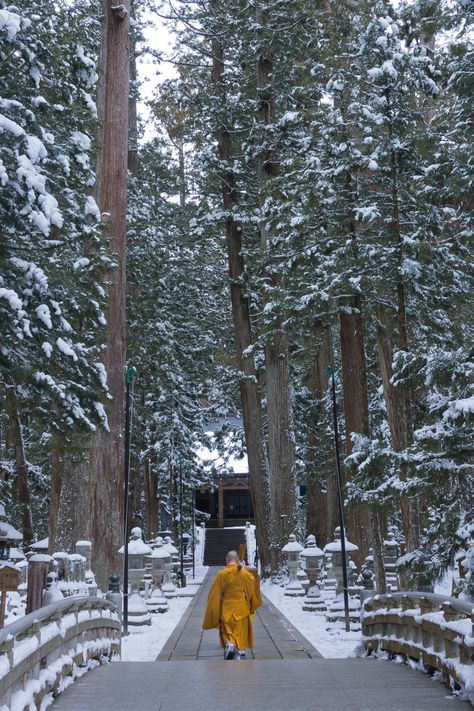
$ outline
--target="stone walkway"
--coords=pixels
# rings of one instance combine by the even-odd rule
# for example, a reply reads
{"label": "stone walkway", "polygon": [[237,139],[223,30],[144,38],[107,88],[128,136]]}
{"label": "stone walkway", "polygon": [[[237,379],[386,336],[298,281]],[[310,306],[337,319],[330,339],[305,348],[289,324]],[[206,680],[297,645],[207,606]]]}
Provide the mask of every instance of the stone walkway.
{"label": "stone walkway", "polygon": [[[177,627],[163,648],[157,661],[168,661],[212,659],[222,659],[223,652],[219,645],[218,630],[203,631],[201,625],[204,613],[208,592],[215,574],[219,568],[211,569]],[[253,651],[248,650],[248,657],[255,659],[297,659],[320,658],[320,654],[265,597],[262,606],[258,611],[254,619],[254,628],[255,646]]]}
{"label": "stone walkway", "polygon": [[184,711],[229,711],[237,706],[257,711],[385,711],[468,711],[469,705],[452,697],[440,683],[403,665],[372,659],[324,659],[266,599],[254,619],[255,649],[253,654],[239,661],[224,661],[218,645],[217,630],[202,633],[201,623],[208,590],[213,577],[212,571],[191,603],[178,626],[164,647],[156,662],[118,662],[101,666],[78,679],[55,700],[51,708],[55,711],[166,711],[177,709]]}
{"label": "stone walkway", "polygon": [[51,706],[52,711],[230,711],[237,707],[256,711],[470,711],[470,704],[451,698],[440,683],[404,666],[393,663],[368,659],[246,660],[231,662],[221,659],[166,662],[131,662],[106,664],[90,672],[66,689]]}

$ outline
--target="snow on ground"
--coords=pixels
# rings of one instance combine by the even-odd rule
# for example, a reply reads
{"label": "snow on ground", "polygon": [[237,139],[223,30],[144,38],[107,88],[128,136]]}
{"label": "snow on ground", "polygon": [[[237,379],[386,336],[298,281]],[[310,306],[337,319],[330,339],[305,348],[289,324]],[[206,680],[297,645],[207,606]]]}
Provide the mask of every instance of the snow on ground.
{"label": "snow on ground", "polygon": [[361,637],[361,632],[346,632],[342,621],[329,624],[326,620],[324,613],[303,612],[302,607],[302,598],[284,597],[284,588],[265,580],[262,584],[262,592],[270,600],[325,658],[346,658],[354,655],[357,644]]}
{"label": "snow on ground", "polygon": [[[130,627],[128,636],[122,639],[122,648],[121,661],[154,661],[179,622],[193,598],[188,597],[184,598],[179,597],[169,600],[169,610],[165,613],[152,614],[152,621],[150,626]],[[192,573],[187,576],[188,585],[202,582],[208,570],[208,567],[196,566],[196,574],[193,582]],[[196,592],[200,589],[196,584]]]}

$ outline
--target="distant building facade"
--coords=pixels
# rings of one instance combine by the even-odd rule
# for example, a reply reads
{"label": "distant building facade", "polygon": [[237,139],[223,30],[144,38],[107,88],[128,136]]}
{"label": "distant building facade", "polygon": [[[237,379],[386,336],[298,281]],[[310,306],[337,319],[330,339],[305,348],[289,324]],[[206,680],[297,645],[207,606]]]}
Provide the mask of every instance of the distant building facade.
{"label": "distant building facade", "polygon": [[[195,489],[195,505],[196,511],[202,514],[201,519],[210,527],[224,527],[244,525],[246,521],[253,521],[253,509],[249,486],[248,464],[246,455],[239,459],[230,453],[222,455],[215,449],[201,447],[197,455],[203,461],[203,469],[210,473],[214,483],[214,487]],[[210,425],[208,434],[214,434],[223,424],[217,422]],[[235,418],[231,423],[237,427],[242,427],[242,423]]]}

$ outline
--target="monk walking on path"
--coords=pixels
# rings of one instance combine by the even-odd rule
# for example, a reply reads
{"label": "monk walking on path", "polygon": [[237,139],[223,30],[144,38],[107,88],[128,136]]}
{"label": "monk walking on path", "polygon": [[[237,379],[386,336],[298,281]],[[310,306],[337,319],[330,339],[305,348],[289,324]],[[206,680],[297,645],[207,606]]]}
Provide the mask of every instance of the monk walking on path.
{"label": "monk walking on path", "polygon": [[230,551],[226,557],[226,567],[218,572],[212,584],[208,597],[206,609],[202,625],[204,630],[218,628],[221,646],[225,648],[225,659],[238,659],[241,653],[248,648],[253,648],[253,631],[251,617],[261,603],[256,591],[255,579],[253,575],[242,566],[236,551]]}

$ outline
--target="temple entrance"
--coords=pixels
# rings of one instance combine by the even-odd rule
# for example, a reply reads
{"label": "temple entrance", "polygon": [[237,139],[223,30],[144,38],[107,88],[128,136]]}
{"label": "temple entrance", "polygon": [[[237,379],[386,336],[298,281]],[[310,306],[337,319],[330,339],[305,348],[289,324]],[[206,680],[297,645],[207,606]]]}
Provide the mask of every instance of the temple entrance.
{"label": "temple entrance", "polygon": [[248,490],[224,490],[224,520],[227,518],[240,518],[247,519],[250,515],[251,502]]}
{"label": "temple entrance", "polygon": [[196,490],[196,510],[207,515],[200,517],[209,527],[222,527],[235,525],[239,525],[248,520],[253,521],[253,509],[249,489],[241,486],[237,487],[230,485],[229,487],[219,484],[216,492],[210,492],[207,490]]}

